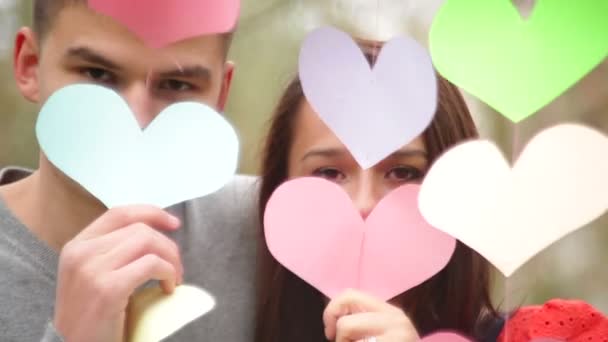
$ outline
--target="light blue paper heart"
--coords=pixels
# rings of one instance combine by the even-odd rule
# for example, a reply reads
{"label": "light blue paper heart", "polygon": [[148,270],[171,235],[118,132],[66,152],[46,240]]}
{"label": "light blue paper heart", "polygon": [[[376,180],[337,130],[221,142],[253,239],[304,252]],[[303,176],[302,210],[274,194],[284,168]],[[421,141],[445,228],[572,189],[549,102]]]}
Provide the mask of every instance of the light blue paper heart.
{"label": "light blue paper heart", "polygon": [[40,111],[36,127],[37,138],[42,150],[51,163],[82,186],[109,208],[122,205],[137,204],[149,204],[165,208],[177,203],[209,194],[218,190],[232,178],[237,168],[239,144],[237,135],[232,126],[216,111],[202,103],[186,102],[174,104],[162,111],[148,127],[142,131],[127,103],[115,91],[95,85],[72,85],[61,89],[51,96]]}

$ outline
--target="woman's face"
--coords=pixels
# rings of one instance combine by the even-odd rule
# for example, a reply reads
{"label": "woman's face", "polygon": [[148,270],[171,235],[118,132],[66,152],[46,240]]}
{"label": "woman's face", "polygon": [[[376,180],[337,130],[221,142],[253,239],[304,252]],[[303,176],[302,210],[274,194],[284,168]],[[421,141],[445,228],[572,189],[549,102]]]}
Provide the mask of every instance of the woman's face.
{"label": "woman's face", "polygon": [[303,101],[298,110],[294,130],[293,144],[289,153],[288,174],[289,179],[308,176],[322,177],[339,185],[347,192],[365,219],[379,201],[392,190],[406,183],[417,183],[421,181],[428,168],[429,164],[423,139],[419,137],[392,154],[378,164],[364,171],[357,163],[341,141],[336,136],[324,123],[314,111],[307,101]]}

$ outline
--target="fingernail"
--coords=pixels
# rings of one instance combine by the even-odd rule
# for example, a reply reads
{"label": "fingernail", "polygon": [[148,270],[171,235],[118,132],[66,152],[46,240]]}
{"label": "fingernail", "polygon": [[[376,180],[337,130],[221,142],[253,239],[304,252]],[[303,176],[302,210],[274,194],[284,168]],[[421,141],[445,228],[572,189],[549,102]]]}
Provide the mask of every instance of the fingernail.
{"label": "fingernail", "polygon": [[170,215],[170,224],[174,227],[178,228],[181,224],[181,223],[180,219],[172,215]]}

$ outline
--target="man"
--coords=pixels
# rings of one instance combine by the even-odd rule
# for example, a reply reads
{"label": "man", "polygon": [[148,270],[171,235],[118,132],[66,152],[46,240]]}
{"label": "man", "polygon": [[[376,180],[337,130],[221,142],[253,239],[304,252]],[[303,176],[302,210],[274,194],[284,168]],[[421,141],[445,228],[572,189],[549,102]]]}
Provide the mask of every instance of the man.
{"label": "man", "polygon": [[[156,278],[168,293],[180,282],[198,285],[214,295],[217,302],[216,309],[179,332],[170,339],[174,341],[242,341],[253,335],[255,235],[255,190],[252,178],[238,177],[217,193],[176,206],[170,210],[180,220],[160,209],[147,206],[132,206],[106,211],[102,204],[56,168],[41,153],[38,171],[32,172],[15,168],[0,171],[0,270],[0,334],[2,341],[120,341],[124,332],[125,313],[130,295],[143,284]],[[162,109],[175,102],[186,100],[201,101],[222,111],[226,101],[232,74],[232,66],[225,61],[231,34],[215,34],[180,41],[157,50],[150,48],[119,23],[92,10],[84,0],[34,0],[34,28],[21,28],[16,37],[14,57],[14,73],[19,90],[27,100],[41,104],[57,90],[70,84],[88,82],[112,88],[126,99],[141,126],[146,127]],[[175,177],[179,177],[180,171],[176,165]],[[192,158],[206,157],[193,154]],[[171,182],[171,178],[158,181]]]}

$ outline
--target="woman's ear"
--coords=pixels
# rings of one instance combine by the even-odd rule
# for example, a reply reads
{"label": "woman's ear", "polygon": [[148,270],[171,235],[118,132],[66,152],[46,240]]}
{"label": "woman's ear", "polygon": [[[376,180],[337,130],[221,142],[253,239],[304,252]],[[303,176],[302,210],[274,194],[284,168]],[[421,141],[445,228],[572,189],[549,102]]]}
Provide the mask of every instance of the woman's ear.
{"label": "woman's ear", "polygon": [[219,112],[223,112],[225,108],[230,90],[234,73],[235,66],[233,62],[227,60],[224,70],[224,74],[217,107]]}
{"label": "woman's ear", "polygon": [[37,103],[40,99],[40,88],[38,75],[39,59],[39,55],[40,51],[38,41],[36,35],[31,28],[25,27],[19,30],[15,38],[14,53],[14,63],[13,67],[15,80],[18,88],[23,96],[29,101]]}

